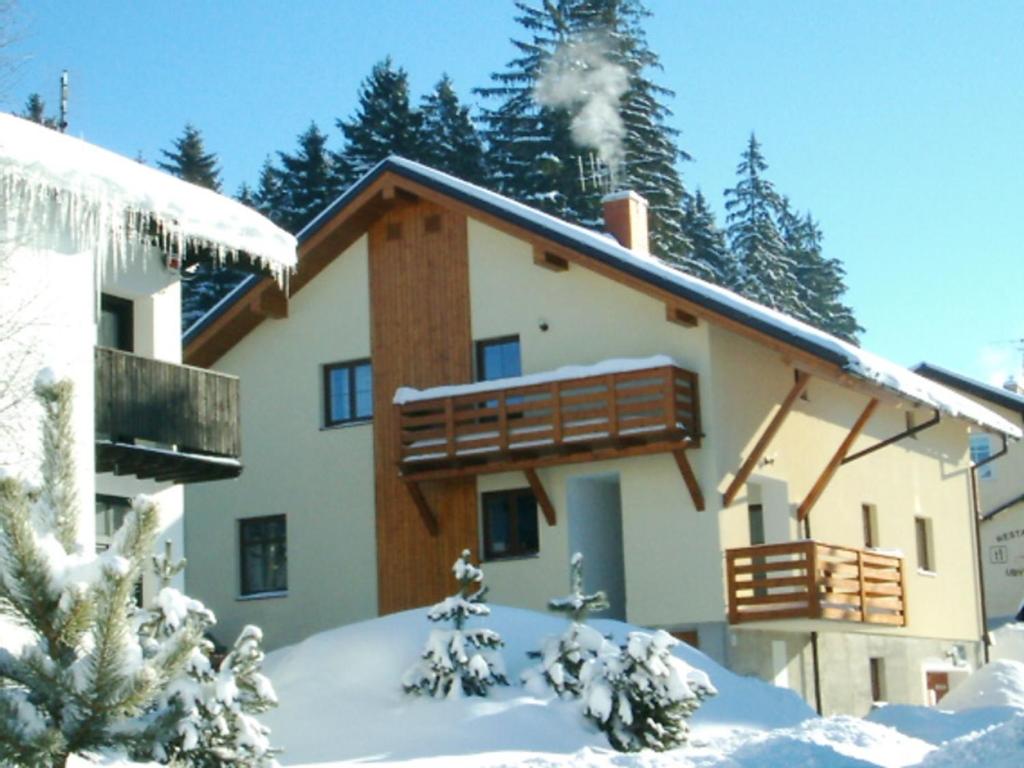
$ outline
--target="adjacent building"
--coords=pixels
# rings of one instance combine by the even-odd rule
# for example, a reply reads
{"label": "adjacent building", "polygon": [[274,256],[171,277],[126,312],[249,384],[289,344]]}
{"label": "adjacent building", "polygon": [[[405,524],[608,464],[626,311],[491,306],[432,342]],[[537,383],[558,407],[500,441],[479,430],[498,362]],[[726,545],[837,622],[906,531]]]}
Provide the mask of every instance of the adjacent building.
{"label": "adjacent building", "polygon": [[231,200],[85,142],[15,117],[0,115],[0,465],[31,477],[39,461],[39,414],[30,391],[37,371],[45,365],[74,380],[75,456],[83,515],[79,528],[84,547],[104,547],[120,523],[134,495],[147,492],[158,500],[161,512],[160,548],[168,540],[179,557],[184,552],[183,484],[235,477],[241,472],[237,377],[181,365],[181,285],[192,263],[205,259],[229,259],[265,270],[282,279],[295,260],[295,240],[261,216]]}
{"label": "adjacent building", "polygon": [[[1014,619],[1024,622],[1024,444],[978,430],[971,430],[970,443],[975,472],[977,513],[980,519],[981,563],[984,576],[985,604],[989,628],[995,629]],[[923,363],[914,368],[917,372],[957,390],[1017,425],[1024,425],[1024,395],[1013,381],[1003,387],[995,387],[929,363]]]}
{"label": "adjacent building", "polygon": [[870,353],[667,266],[647,253],[645,202],[626,192],[605,200],[609,235],[577,227],[412,162],[390,157],[298,234],[300,261],[287,294],[271,280],[252,277],[187,334],[185,360],[244,379],[240,409],[246,430],[245,475],[233,482],[189,487],[187,510],[188,589],[215,609],[228,635],[249,621],[261,625],[271,648],[326,628],[432,602],[451,590],[450,563],[467,546],[484,560],[492,601],[542,610],[550,597],[565,593],[571,552],[585,553],[589,585],[610,592],[612,617],[669,629],[733,669],[794,688],[824,712],[865,712],[873,701],[927,702],[980,661],[983,629],[971,500],[969,428],[1019,438],[1020,427],[961,395]]}

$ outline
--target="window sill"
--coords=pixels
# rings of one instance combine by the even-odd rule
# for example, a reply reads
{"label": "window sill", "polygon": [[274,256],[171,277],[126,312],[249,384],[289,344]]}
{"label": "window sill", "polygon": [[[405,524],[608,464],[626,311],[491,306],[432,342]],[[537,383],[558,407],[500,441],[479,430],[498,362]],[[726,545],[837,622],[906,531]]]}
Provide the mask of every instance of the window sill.
{"label": "window sill", "polygon": [[540,559],[540,552],[526,554],[505,556],[503,557],[493,557],[481,560],[481,563],[493,564],[497,564],[505,562],[515,562],[519,561]]}
{"label": "window sill", "polygon": [[331,431],[360,426],[369,425],[373,422],[372,418],[348,421],[330,425],[324,425],[319,428],[320,432]]}
{"label": "window sill", "polygon": [[288,590],[280,590],[278,591],[263,592],[245,595],[240,595],[236,597],[236,601],[249,601],[288,597]]}
{"label": "window sill", "polygon": [[918,575],[925,576],[930,578],[934,578],[938,575],[936,571],[919,568],[917,570]]}

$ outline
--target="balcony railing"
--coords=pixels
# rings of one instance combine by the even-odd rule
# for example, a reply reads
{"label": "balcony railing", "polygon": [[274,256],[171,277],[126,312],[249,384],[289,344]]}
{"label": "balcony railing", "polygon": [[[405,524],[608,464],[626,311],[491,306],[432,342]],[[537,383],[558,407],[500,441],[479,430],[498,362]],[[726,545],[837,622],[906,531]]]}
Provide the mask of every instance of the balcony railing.
{"label": "balcony railing", "polygon": [[240,447],[239,380],[235,377],[202,369],[159,361],[112,349],[97,347],[95,351],[95,422],[97,453],[97,471],[177,482],[193,482],[237,476],[242,471],[239,461]]}
{"label": "balcony railing", "polygon": [[821,619],[905,626],[907,613],[904,564],[901,557],[812,541],[800,541],[727,550],[726,557],[730,624],[787,619]]}
{"label": "balcony railing", "polygon": [[698,445],[701,437],[697,380],[697,374],[672,365],[541,383],[494,388],[484,391],[413,401],[399,405],[400,462],[403,475],[437,474],[454,468],[463,473],[491,472],[523,465],[563,463],[669,450]]}

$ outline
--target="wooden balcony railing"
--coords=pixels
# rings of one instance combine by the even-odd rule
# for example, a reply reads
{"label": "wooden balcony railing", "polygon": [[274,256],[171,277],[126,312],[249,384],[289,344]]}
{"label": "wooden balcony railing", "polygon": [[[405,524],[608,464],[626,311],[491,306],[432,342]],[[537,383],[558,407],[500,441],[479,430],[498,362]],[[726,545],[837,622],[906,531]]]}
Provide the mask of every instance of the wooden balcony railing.
{"label": "wooden balcony railing", "polygon": [[177,482],[197,481],[237,476],[242,468],[238,460],[240,450],[239,380],[235,377],[203,369],[164,362],[113,349],[97,347],[95,351],[95,425],[97,445],[97,470]]}
{"label": "wooden balcony railing", "polygon": [[399,405],[400,461],[402,475],[450,474],[454,467],[460,473],[492,472],[525,464],[535,466],[670,450],[699,445],[701,435],[697,375],[672,365],[607,374],[413,401]]}
{"label": "wooden balcony railing", "polygon": [[907,614],[904,562],[902,558],[854,548],[824,544],[813,540],[726,550],[726,565],[730,624],[785,619],[822,619],[905,626]]}

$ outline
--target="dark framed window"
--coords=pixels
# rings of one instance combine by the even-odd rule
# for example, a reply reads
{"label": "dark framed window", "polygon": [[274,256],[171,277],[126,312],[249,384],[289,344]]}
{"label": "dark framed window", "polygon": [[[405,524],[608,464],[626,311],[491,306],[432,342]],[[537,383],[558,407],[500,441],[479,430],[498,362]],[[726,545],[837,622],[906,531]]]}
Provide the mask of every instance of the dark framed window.
{"label": "dark framed window", "polygon": [[287,591],[287,532],[285,515],[277,515],[239,520],[240,562],[241,568],[240,591],[243,596],[282,592]]}
{"label": "dark framed window", "polygon": [[873,702],[885,702],[885,679],[884,660],[879,657],[871,657],[869,660],[869,670],[871,694]]}
{"label": "dark framed window", "polygon": [[95,539],[97,553],[107,550],[113,542],[114,536],[123,523],[126,516],[131,509],[131,500],[125,497],[102,494],[97,494],[95,500]]}
{"label": "dark framed window", "polygon": [[759,503],[753,503],[748,505],[748,526],[750,545],[753,546],[764,544],[766,541],[765,535],[763,505]]}
{"label": "dark framed window", "polygon": [[537,555],[539,551],[539,535],[537,503],[531,489],[520,489],[482,493],[482,519],[484,559],[489,560]]}
{"label": "dark framed window", "polygon": [[134,352],[134,303],[130,300],[102,293],[99,321],[97,331],[97,345],[129,352]]}
{"label": "dark framed window", "polygon": [[518,376],[522,374],[519,336],[507,336],[498,338],[476,341],[476,357],[477,381],[487,381]]}
{"label": "dark framed window", "polygon": [[931,526],[930,519],[919,517],[915,517],[914,521],[918,568],[924,571],[931,572],[935,571],[934,553],[933,548]]}
{"label": "dark framed window", "polygon": [[875,505],[864,503],[862,506],[862,525],[864,537],[864,543],[866,547],[873,548],[878,546],[878,538],[876,528],[877,515]]}
{"label": "dark framed window", "polygon": [[373,386],[371,361],[367,359],[329,364],[324,366],[324,425],[329,426],[372,419],[373,413]]}

